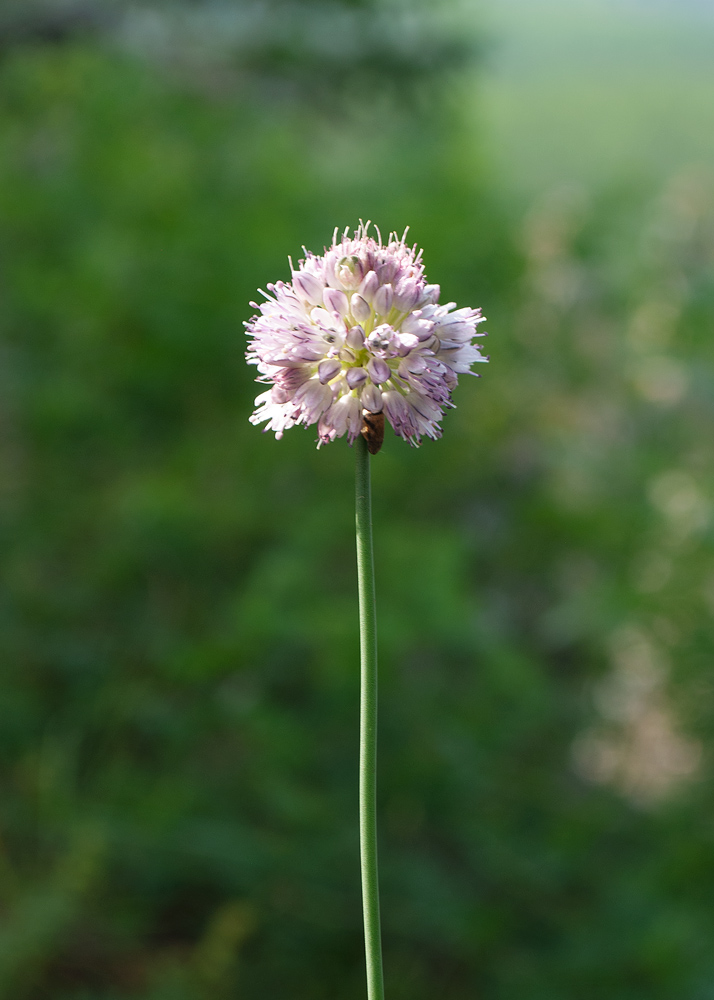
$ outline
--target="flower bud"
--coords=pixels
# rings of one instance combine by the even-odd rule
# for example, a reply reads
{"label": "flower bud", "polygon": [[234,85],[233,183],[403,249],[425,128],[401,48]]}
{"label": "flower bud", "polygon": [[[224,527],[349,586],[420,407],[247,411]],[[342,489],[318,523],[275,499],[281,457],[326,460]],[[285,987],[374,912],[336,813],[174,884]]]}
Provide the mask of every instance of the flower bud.
{"label": "flower bud", "polygon": [[353,316],[358,322],[364,322],[371,316],[371,308],[368,302],[358,292],[352,295],[350,303],[350,309]]}
{"label": "flower bud", "polygon": [[440,296],[440,285],[436,284],[428,284],[423,290],[420,301],[417,303],[420,307],[427,304],[433,304],[437,303]]}
{"label": "flower bud", "polygon": [[380,284],[385,284],[391,282],[399,270],[399,264],[393,260],[386,260],[378,265],[376,269]]}
{"label": "flower bud", "polygon": [[428,340],[433,334],[435,324],[430,320],[422,319],[417,311],[408,316],[401,325],[401,330],[403,333],[414,334],[421,343]]}
{"label": "flower bud", "polygon": [[392,308],[393,296],[393,290],[391,284],[386,284],[379,287],[374,296],[374,304],[375,312],[383,316],[387,316]]}
{"label": "flower bud", "polygon": [[369,382],[363,389],[361,395],[361,401],[364,408],[373,413],[381,412],[383,406],[382,395],[379,389]]}
{"label": "flower bud", "polygon": [[344,292],[336,289],[326,288],[322,296],[325,307],[338,315],[342,318],[346,316],[349,310],[349,303],[347,297]]}
{"label": "flower bud", "polygon": [[400,332],[395,337],[398,347],[398,354],[403,357],[416,347],[419,343],[418,337],[415,334]]}
{"label": "flower bud", "polygon": [[354,367],[347,370],[345,377],[350,389],[354,389],[363,384],[367,379],[367,373],[363,367]]}
{"label": "flower bud", "polygon": [[379,286],[379,281],[375,272],[370,270],[365,276],[360,285],[359,289],[359,293],[368,303],[372,302],[375,293]]}
{"label": "flower bud", "polygon": [[316,306],[322,304],[323,285],[315,276],[305,271],[293,272],[293,285],[298,295],[307,300],[311,305]]}
{"label": "flower bud", "polygon": [[365,344],[365,339],[364,332],[360,326],[355,326],[348,331],[345,338],[345,344],[354,350],[361,350]]}
{"label": "flower bud", "polygon": [[364,272],[363,266],[359,257],[355,255],[351,255],[340,258],[336,265],[335,272],[336,277],[344,288],[350,290],[358,288],[362,280]]}
{"label": "flower bud", "polygon": [[318,367],[318,371],[319,381],[323,384],[325,384],[331,380],[340,372],[342,365],[338,359],[328,359],[321,362]]}
{"label": "flower bud", "polygon": [[420,284],[415,277],[401,279],[395,288],[393,305],[401,312],[409,312],[414,308],[420,296],[421,290]]}
{"label": "flower bud", "polygon": [[376,385],[386,382],[391,377],[391,371],[387,363],[383,360],[379,358],[371,358],[366,367],[372,382]]}

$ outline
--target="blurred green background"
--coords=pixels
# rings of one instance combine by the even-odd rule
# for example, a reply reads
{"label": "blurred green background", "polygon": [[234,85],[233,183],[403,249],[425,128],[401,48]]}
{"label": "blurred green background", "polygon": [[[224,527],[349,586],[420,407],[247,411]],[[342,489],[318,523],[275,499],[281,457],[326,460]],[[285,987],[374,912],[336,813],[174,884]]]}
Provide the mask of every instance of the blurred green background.
{"label": "blurred green background", "polygon": [[385,232],[409,226],[445,299],[485,309],[492,362],[479,382],[463,377],[441,441],[413,450],[390,434],[373,467],[381,669],[379,810],[385,962],[389,1000],[710,1000],[714,999],[713,544],[714,367],[714,12],[706,3],[515,0],[453,4],[360,0],[313,3],[7,3],[0,14],[0,752],[0,997],[4,1000],[354,1000],[364,997],[356,801],[358,695],[352,453],[343,440],[317,452],[314,432],[294,429],[280,443],[247,424],[257,389],[244,362],[244,322],[258,286],[288,276],[287,255],[329,244],[333,230],[370,218]]}

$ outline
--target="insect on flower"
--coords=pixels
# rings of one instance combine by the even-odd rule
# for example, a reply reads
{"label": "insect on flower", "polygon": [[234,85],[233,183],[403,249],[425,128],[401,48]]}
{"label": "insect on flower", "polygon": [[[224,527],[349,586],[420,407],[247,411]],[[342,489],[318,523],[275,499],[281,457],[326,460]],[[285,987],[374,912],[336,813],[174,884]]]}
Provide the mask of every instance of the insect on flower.
{"label": "insect on flower", "polygon": [[382,446],[384,439],[384,435],[385,421],[383,412],[375,414],[367,412],[363,416],[363,424],[360,432],[365,439],[369,452],[373,455],[378,453]]}
{"label": "insect on flower", "polygon": [[476,331],[483,318],[480,309],[455,308],[455,303],[439,304],[440,286],[427,283],[420,251],[406,244],[407,229],[400,240],[392,233],[385,246],[377,229],[377,240],[368,235],[369,223],[360,225],[352,238],[346,229],[340,239],[335,229],[332,246],[319,256],[307,251],[295,269],[291,260],[292,281],[269,284],[265,303],[250,303],[259,312],[246,325],[251,340],[246,359],[258,367],[258,380],[271,386],[257,397],[251,423],[263,423],[280,438],[291,426],[317,424],[318,446],[347,434],[350,445],[361,432],[374,455],[382,445],[385,417],[397,435],[418,446],[423,437],[440,438],[443,410],[454,406],[451,396],[460,374],[471,373],[473,363],[488,361],[473,340],[485,334]]}

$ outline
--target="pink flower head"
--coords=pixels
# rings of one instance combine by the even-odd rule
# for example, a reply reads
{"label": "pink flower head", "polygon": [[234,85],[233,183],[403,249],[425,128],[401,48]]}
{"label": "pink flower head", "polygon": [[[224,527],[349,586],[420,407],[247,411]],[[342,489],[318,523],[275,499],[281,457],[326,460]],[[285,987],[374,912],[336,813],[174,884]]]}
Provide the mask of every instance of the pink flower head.
{"label": "pink flower head", "polygon": [[346,230],[339,242],[336,229],[332,247],[319,257],[306,250],[306,256],[292,272],[292,281],[269,284],[264,304],[250,303],[259,313],[246,324],[251,341],[246,360],[259,368],[258,380],[272,386],[256,398],[256,409],[249,420],[255,424],[265,421],[278,438],[292,426],[317,424],[319,445],[346,434],[351,445],[371,415],[383,413],[398,436],[417,446],[423,437],[440,438],[443,409],[454,406],[451,395],[461,373],[470,373],[472,363],[488,361],[472,341],[481,335],[476,328],[483,320],[480,309],[455,309],[455,303],[438,304],[440,286],[427,284],[420,252],[392,233],[386,245],[367,235],[369,223],[360,225],[352,239]]}

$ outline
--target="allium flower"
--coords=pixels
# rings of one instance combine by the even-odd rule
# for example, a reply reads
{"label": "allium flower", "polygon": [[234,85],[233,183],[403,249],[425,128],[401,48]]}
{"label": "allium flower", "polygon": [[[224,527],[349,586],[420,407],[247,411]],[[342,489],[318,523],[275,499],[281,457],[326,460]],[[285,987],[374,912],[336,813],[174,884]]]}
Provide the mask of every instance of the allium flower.
{"label": "allium flower", "polygon": [[292,272],[292,281],[269,284],[264,304],[250,303],[260,313],[245,324],[252,339],[246,359],[259,368],[258,380],[272,387],[257,397],[251,423],[267,422],[265,430],[273,430],[278,438],[295,424],[317,425],[320,445],[347,434],[350,445],[365,427],[376,422],[373,415],[384,414],[398,436],[417,446],[423,437],[440,438],[443,409],[454,406],[450,396],[460,374],[470,372],[471,364],[488,360],[472,342],[478,336],[477,325],[483,321],[480,309],[455,308],[455,303],[439,304],[440,286],[426,283],[420,252],[392,233],[386,245],[367,235],[369,223],[360,225],[352,239],[346,230],[339,242],[336,229],[332,247],[319,257],[306,250],[306,256]]}

